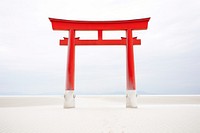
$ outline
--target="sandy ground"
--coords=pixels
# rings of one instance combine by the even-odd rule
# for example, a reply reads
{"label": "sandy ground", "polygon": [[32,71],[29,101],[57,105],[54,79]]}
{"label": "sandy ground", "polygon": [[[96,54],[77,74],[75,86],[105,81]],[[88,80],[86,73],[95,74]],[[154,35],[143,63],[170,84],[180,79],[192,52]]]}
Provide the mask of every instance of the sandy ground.
{"label": "sandy ground", "polygon": [[68,109],[63,109],[63,97],[59,96],[37,96],[33,97],[29,96],[24,96],[8,97],[2,96],[0,99],[0,133],[200,133],[200,96],[138,96],[138,109],[125,108],[125,96],[76,96],[76,108]]}

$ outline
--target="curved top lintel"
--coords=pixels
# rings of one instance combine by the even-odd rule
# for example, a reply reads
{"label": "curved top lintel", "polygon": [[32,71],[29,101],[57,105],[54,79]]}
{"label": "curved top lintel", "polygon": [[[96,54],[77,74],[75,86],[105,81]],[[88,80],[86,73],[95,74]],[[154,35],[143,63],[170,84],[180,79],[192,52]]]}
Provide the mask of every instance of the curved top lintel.
{"label": "curved top lintel", "polygon": [[49,18],[50,22],[51,20],[53,30],[68,30],[72,29],[77,30],[125,30],[129,29],[136,30],[142,30],[147,29],[148,23],[150,19],[150,18],[135,19],[129,20],[124,20],[106,21],[92,21],[74,20],[68,20],[52,18]]}
{"label": "curved top lintel", "polygon": [[107,21],[109,20],[101,21],[95,21],[81,20],[69,20],[61,19],[53,18],[49,18],[49,19],[51,22],[55,21],[59,22],[72,23],[91,23],[89,24],[94,23],[113,23],[111,24],[118,23],[132,23],[136,22],[149,21],[150,20],[150,16],[149,18],[136,19],[126,20],[115,20]]}

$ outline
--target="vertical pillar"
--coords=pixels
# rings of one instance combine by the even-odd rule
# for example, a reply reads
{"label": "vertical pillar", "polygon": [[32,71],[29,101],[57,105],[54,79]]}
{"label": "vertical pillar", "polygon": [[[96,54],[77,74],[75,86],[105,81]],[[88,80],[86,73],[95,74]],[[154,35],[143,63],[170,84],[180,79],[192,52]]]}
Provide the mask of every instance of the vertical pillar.
{"label": "vertical pillar", "polygon": [[66,89],[64,97],[65,99],[64,104],[64,108],[71,108],[75,107],[75,103],[74,88],[74,78],[75,70],[74,72],[75,68],[75,30],[71,29],[70,31],[69,29],[68,51],[67,65],[66,76]]}
{"label": "vertical pillar", "polygon": [[136,108],[137,106],[136,92],[135,77],[134,60],[133,42],[132,35],[132,31],[133,30],[129,29],[126,31],[127,43],[126,47],[126,51],[127,57],[126,55],[127,61],[127,83],[126,100],[126,107]]}

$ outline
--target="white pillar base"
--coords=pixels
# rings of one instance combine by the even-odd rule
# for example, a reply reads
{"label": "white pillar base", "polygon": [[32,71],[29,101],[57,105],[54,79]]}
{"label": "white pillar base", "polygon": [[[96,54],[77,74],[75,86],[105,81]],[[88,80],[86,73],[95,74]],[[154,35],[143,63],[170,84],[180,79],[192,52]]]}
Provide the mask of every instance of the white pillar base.
{"label": "white pillar base", "polygon": [[137,103],[136,90],[127,90],[126,93],[126,107],[129,108],[137,108]]}
{"label": "white pillar base", "polygon": [[66,90],[64,96],[64,108],[75,108],[75,98],[74,91],[72,90]]}

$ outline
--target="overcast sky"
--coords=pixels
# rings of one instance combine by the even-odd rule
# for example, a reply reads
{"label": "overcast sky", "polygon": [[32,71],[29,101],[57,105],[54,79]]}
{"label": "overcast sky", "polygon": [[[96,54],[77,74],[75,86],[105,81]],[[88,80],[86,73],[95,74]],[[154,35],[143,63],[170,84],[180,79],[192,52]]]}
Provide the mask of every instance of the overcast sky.
{"label": "overcast sky", "polygon": [[[48,17],[73,20],[122,20],[144,18],[151,17],[149,24],[148,30],[133,32],[133,36],[136,36],[142,40],[141,46],[135,46],[136,83],[138,94],[200,94],[200,11],[200,1],[196,0],[100,0],[31,0],[1,0],[0,5],[0,95],[33,94],[53,94],[60,95],[64,93],[65,86],[67,50],[67,46],[59,46],[59,39],[69,36],[67,31],[53,31]],[[105,47],[101,46],[90,46],[86,47],[76,47],[76,61],[75,84],[76,94],[125,94],[126,86],[126,51],[125,46],[109,46]],[[104,32],[104,38],[119,38],[126,35],[122,30],[117,32]],[[97,33],[93,32],[80,32],[75,36],[83,38],[96,38]]]}

